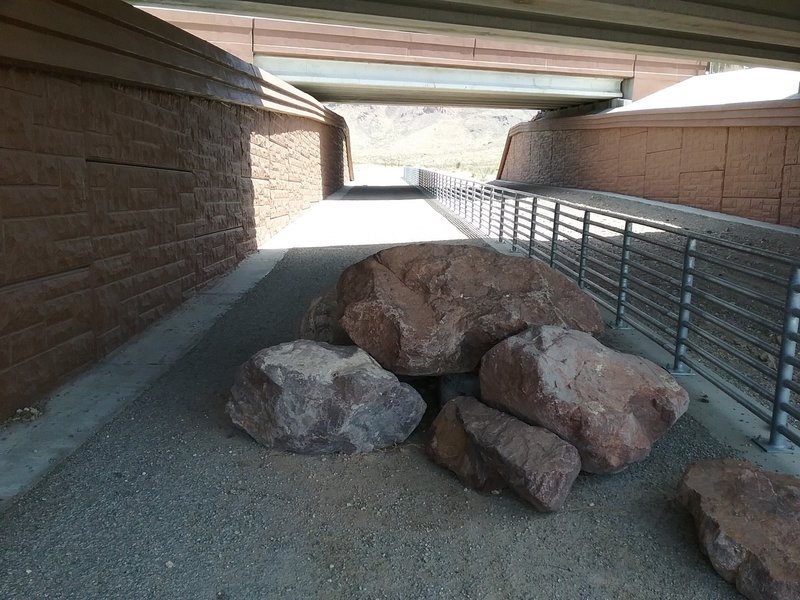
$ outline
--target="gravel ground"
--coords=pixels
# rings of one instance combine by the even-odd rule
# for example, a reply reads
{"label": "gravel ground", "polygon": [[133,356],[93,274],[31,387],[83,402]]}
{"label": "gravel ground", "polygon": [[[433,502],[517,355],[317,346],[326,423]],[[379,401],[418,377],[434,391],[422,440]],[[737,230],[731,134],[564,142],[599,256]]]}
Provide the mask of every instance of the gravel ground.
{"label": "gravel ground", "polygon": [[0,514],[0,598],[11,600],[89,598],[228,599],[426,599],[443,598],[508,599],[730,599],[741,597],[714,572],[696,546],[689,516],[674,504],[673,495],[682,471],[692,459],[732,455],[732,451],[714,442],[696,422],[685,416],[645,461],[616,476],[580,476],[562,513],[542,516],[510,493],[483,494],[464,489],[451,474],[431,464],[422,449],[430,414],[407,444],[367,455],[314,457],[286,454],[263,448],[229,423],[222,410],[236,367],[259,348],[293,339],[301,314],[312,298],[333,283],[343,267],[375,251],[375,247],[292,249],[275,269],[210,330],[205,340],[50,475]]}

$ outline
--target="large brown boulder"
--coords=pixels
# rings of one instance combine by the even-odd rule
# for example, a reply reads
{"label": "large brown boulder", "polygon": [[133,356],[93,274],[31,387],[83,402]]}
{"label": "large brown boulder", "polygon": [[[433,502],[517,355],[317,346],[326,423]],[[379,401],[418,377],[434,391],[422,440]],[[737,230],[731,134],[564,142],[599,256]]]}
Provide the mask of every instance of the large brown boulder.
{"label": "large brown boulder", "polygon": [[688,395],[667,372],[646,359],[610,350],[586,333],[543,325],[504,340],[484,355],[480,372],[482,399],[486,404],[510,413],[526,421],[546,428],[573,444],[580,452],[583,470],[595,473],[615,472],[648,456],[652,445],[688,408]]}
{"label": "large brown boulder", "polygon": [[762,471],[747,462],[727,459],[698,461],[688,468],[679,485],[678,500],[691,512],[702,551],[707,554],[715,570],[726,580],[733,583],[742,594],[751,600],[796,600],[800,598],[800,478],[787,475]]}
{"label": "large brown boulder", "polygon": [[485,246],[422,243],[395,247],[380,252],[346,269],[337,283],[338,302],[344,311],[340,322],[355,344],[366,350],[386,368],[396,373],[410,375],[437,375],[471,371],[477,366],[482,355],[497,342],[532,325],[557,324],[592,333],[602,332],[603,323],[595,303],[569,279],[541,262],[522,257],[507,256]]}
{"label": "large brown boulder", "polygon": [[232,421],[264,445],[300,453],[316,454],[336,452],[349,453],[366,452],[404,441],[418,425],[427,407],[419,394],[408,384],[400,383],[394,375],[380,367],[367,353],[353,346],[344,347],[304,340],[298,340],[264,349],[251,357],[240,369],[233,386],[226,410]]}
{"label": "large brown boulder", "polygon": [[459,397],[448,402],[433,423],[427,451],[435,462],[451,470],[467,485],[485,491],[509,486],[520,496],[541,511],[555,511],[561,508],[580,470],[580,459],[576,449],[545,429],[528,425],[513,417],[488,407],[471,397]]}

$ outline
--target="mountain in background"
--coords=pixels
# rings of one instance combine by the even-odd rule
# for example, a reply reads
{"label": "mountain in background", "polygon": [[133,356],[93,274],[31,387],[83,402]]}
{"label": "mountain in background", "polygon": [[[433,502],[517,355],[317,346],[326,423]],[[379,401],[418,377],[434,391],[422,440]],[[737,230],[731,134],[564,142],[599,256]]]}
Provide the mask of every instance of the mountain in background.
{"label": "mountain in background", "polygon": [[530,120],[539,111],[424,106],[341,104],[328,103],[327,107],[346,118],[350,131],[354,163],[365,164],[422,166],[464,174],[483,181],[495,178],[509,129],[517,123]]}

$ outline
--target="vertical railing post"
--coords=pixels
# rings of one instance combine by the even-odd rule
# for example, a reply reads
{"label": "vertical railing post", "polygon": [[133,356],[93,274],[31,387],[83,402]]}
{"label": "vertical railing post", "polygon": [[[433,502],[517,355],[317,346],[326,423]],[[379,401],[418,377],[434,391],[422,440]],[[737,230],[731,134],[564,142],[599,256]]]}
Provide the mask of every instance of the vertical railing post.
{"label": "vertical railing post", "polygon": [[472,215],[473,223],[477,230],[480,231],[479,220],[477,216],[482,198],[484,185],[480,183],[477,188],[474,192],[473,197],[473,211]]}
{"label": "vertical railing post", "polygon": [[456,199],[454,185],[454,181],[452,177],[448,175],[447,180],[448,202],[449,208],[454,211],[456,210]]}
{"label": "vertical railing post", "polygon": [[625,309],[625,304],[627,300],[628,278],[630,258],[630,245],[632,226],[632,222],[626,220],[624,230],[621,253],[620,270],[618,284],[617,302],[614,329],[625,329],[629,327],[624,323]]}
{"label": "vertical railing post", "polygon": [[783,408],[791,399],[791,391],[787,384],[793,381],[795,357],[797,349],[797,340],[800,333],[800,267],[794,267],[788,281],[780,355],[776,376],[776,385],[774,399],[769,441],[765,444],[760,444],[762,448],[768,452],[780,452],[790,450],[791,446],[780,430],[787,426],[787,414]]}
{"label": "vertical railing post", "polygon": [[516,251],[518,238],[519,214],[519,195],[514,193],[514,211],[513,215],[512,236],[512,252]]}
{"label": "vertical railing post", "polygon": [[469,182],[461,179],[461,183],[462,203],[462,210],[463,208],[462,219],[466,220],[468,212],[468,203],[469,196],[468,192]]}
{"label": "vertical railing post", "polygon": [[504,231],[505,214],[506,198],[505,193],[501,191],[500,202],[500,215],[499,220],[498,241],[503,243]]}
{"label": "vertical railing post", "polygon": [[489,202],[487,224],[487,236],[491,239],[492,231],[492,220],[494,215],[495,193],[495,188],[492,188],[489,198]]}
{"label": "vertical railing post", "polygon": [[466,220],[468,212],[469,204],[469,194],[468,190],[470,185],[468,181],[461,180],[461,187],[462,199],[463,213],[462,218]]}
{"label": "vertical railing post", "polygon": [[560,211],[560,203],[555,203],[554,208],[552,232],[549,267],[554,268],[555,257],[557,246],[557,241],[559,233]]}
{"label": "vertical railing post", "polygon": [[465,181],[459,178],[458,183],[459,211],[459,215],[464,218],[466,214],[466,209],[465,186]]}
{"label": "vertical railing post", "polygon": [[578,270],[578,286],[582,288],[585,286],[586,256],[589,237],[589,229],[591,221],[591,211],[584,211],[579,255]]}
{"label": "vertical railing post", "polygon": [[690,370],[683,360],[687,350],[686,343],[689,331],[690,309],[692,298],[693,274],[695,263],[694,253],[696,249],[697,239],[688,237],[685,248],[681,281],[680,305],[677,323],[676,341],[674,353],[674,361],[671,373],[676,374],[689,374]]}
{"label": "vertical railing post", "polygon": [[529,231],[530,235],[528,245],[528,257],[533,257],[535,250],[536,240],[535,242],[537,219],[537,212],[538,200],[536,196],[533,196],[532,200],[530,222],[530,227]]}
{"label": "vertical railing post", "polygon": [[481,186],[481,190],[480,199],[478,206],[478,231],[483,232],[482,226],[483,222],[483,212],[484,199],[486,190],[486,186]]}
{"label": "vertical railing post", "polygon": [[474,182],[470,182],[468,189],[468,206],[469,220],[470,224],[474,226],[475,200],[475,186]]}

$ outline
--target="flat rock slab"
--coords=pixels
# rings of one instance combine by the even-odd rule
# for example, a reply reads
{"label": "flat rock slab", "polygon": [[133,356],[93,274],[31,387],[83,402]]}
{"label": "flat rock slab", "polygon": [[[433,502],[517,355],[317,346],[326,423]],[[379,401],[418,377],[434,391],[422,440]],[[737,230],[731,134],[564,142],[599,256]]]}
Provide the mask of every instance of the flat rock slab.
{"label": "flat rock slab", "polygon": [[498,344],[485,355],[480,370],[481,397],[486,404],[514,415],[526,422],[544,427],[573,444],[580,453],[584,472],[612,473],[648,456],[653,442],[663,435],[688,408],[688,395],[666,371],[646,359],[610,350],[587,333],[544,325],[511,337]]}
{"label": "flat rock slab", "polygon": [[727,459],[699,461],[690,465],[679,484],[678,499],[692,514],[701,549],[709,558],[716,571],[726,580],[733,583],[742,594],[751,600],[796,600],[800,598],[800,478],[760,470],[753,465],[744,461]]}
{"label": "flat rock slab", "polygon": [[511,416],[491,408],[470,397],[459,397],[448,402],[432,424],[428,452],[435,462],[451,470],[467,485],[484,491],[509,487],[540,511],[553,512],[561,508],[580,470],[580,459],[576,449],[545,429],[529,425]]}
{"label": "flat rock slab", "polygon": [[389,370],[404,375],[437,375],[472,371],[476,368],[483,354],[499,341],[532,325],[557,324],[592,333],[600,333],[604,326],[595,303],[569,279],[540,261],[505,255],[483,246],[423,243],[395,247],[377,253],[345,270],[337,283],[338,304],[343,310],[340,322],[355,344],[367,351]]}
{"label": "flat rock slab", "polygon": [[426,407],[421,397],[410,385],[399,382],[393,374],[385,370],[365,352],[354,346],[345,347],[307,340],[298,340],[264,349],[251,357],[240,369],[236,378],[226,410],[232,421],[264,445],[294,452],[311,454],[368,452],[404,441],[419,424]]}

